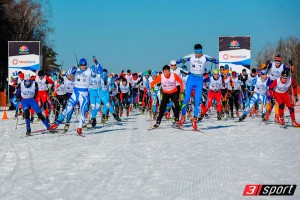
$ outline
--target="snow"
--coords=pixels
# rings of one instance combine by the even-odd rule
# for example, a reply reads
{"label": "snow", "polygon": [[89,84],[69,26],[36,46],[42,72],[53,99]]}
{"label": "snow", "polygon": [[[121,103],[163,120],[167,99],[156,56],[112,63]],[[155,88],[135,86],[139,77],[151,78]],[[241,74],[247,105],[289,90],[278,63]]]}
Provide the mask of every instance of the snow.
{"label": "snow", "polygon": [[[289,126],[285,129],[276,124],[273,119],[273,113],[268,125],[262,122],[260,117],[256,118],[247,117],[244,123],[234,123],[235,120],[217,121],[213,113],[210,118],[198,123],[201,132],[185,131],[172,128],[170,121],[163,121],[160,128],[156,130],[148,131],[151,122],[146,115],[137,115],[134,111],[128,118],[123,117],[122,125],[117,125],[113,119],[109,119],[109,123],[106,127],[83,132],[88,135],[84,138],[76,136],[77,123],[71,124],[70,130],[66,135],[58,134],[40,134],[30,137],[25,137],[25,127],[24,120],[19,119],[18,129],[15,129],[15,119],[13,119],[13,112],[9,110],[8,115],[9,120],[0,120],[1,133],[0,146],[0,199],[165,199],[265,199],[278,199],[278,197],[242,197],[245,184],[300,184],[300,130],[292,127],[289,118],[285,119]],[[300,199],[300,189],[297,188],[293,197],[280,197],[280,199]],[[32,131],[45,128],[41,122],[35,122],[32,126]],[[191,130],[191,124],[186,124],[184,129]],[[300,120],[300,115],[296,114],[296,119]],[[0,115],[2,119],[2,110]]]}

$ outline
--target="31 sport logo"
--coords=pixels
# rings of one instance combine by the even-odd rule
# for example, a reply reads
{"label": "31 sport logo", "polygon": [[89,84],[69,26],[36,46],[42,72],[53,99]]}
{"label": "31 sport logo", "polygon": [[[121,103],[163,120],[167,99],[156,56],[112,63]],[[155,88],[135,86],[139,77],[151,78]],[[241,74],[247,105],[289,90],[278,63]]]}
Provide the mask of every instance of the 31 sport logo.
{"label": "31 sport logo", "polygon": [[290,196],[294,195],[297,185],[270,185],[252,184],[248,184],[247,186],[246,184],[243,194],[243,196]]}

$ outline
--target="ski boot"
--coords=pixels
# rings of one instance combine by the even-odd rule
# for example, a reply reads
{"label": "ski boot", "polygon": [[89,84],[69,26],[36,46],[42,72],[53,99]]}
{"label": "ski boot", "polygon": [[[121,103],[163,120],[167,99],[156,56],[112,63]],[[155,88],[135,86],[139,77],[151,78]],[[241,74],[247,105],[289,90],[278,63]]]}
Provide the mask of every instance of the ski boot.
{"label": "ski boot", "polygon": [[34,120],[34,116],[31,116],[30,120],[31,124]]}
{"label": "ski boot", "polygon": [[284,117],[282,116],[279,117],[279,122],[281,125],[285,125]]}
{"label": "ski boot", "polygon": [[180,121],[179,119],[178,125],[183,125],[185,122],[185,117],[186,116],[182,115]]}
{"label": "ski boot", "polygon": [[114,112],[113,116],[116,121],[120,122],[121,120],[118,115],[117,116]]}
{"label": "ski boot", "polygon": [[[202,121],[204,117],[204,115],[202,113],[198,118],[197,120],[200,121]],[[192,119],[193,121],[193,118]]]}
{"label": "ski boot", "polygon": [[197,123],[197,117],[194,117],[192,120],[192,127],[195,129],[193,130],[198,130]]}
{"label": "ski boot", "polygon": [[69,129],[70,123],[65,123],[64,129],[64,133],[65,132]]}
{"label": "ski boot", "polygon": [[170,119],[170,111],[168,111],[167,114],[167,119]]}
{"label": "ski boot", "polygon": [[92,118],[91,121],[92,127],[95,127],[96,125],[96,118]]}
{"label": "ski boot", "polygon": [[105,122],[105,114],[102,114],[101,121],[102,124],[106,123]]}
{"label": "ski boot", "polygon": [[236,117],[239,117],[239,111],[236,111]]}
{"label": "ski boot", "polygon": [[128,118],[129,114],[129,107],[127,107],[126,110],[126,115]]}
{"label": "ski boot", "polygon": [[80,135],[81,137],[82,133],[82,128],[78,128],[77,131],[78,135]]}
{"label": "ski boot", "polygon": [[275,115],[275,121],[276,123],[280,123],[279,115]]}
{"label": "ski boot", "polygon": [[265,120],[263,121],[268,121],[270,116],[270,112],[267,112],[265,116]]}
{"label": "ski boot", "polygon": [[230,114],[230,117],[233,118],[234,118],[233,110]]}
{"label": "ski boot", "polygon": [[243,121],[246,117],[246,115],[244,113],[239,119],[239,121]]}
{"label": "ski boot", "polygon": [[300,127],[300,123],[299,125],[295,120],[293,121],[292,122],[293,127]]}
{"label": "ski boot", "polygon": [[265,118],[266,113],[265,115],[263,112],[262,117],[262,121],[266,121]]}
{"label": "ski boot", "polygon": [[221,120],[223,114],[221,113],[217,113],[217,120]]}
{"label": "ski boot", "polygon": [[50,130],[54,130],[57,129],[58,125],[59,124],[55,123],[50,126]]}
{"label": "ski boot", "polygon": [[161,122],[160,121],[156,121],[156,124],[154,124],[153,128],[158,128],[159,127]]}
{"label": "ski boot", "polygon": [[31,130],[29,129],[28,131],[27,129],[26,136],[31,136]]}

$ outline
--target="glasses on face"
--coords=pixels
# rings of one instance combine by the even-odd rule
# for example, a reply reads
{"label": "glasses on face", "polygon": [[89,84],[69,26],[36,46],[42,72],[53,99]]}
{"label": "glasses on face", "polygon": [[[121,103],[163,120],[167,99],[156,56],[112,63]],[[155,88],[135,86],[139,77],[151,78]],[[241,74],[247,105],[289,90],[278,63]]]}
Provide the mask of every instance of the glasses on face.
{"label": "glasses on face", "polygon": [[80,66],[86,66],[86,64],[80,64]]}
{"label": "glasses on face", "polygon": [[289,78],[287,77],[282,77],[283,80],[287,80]]}
{"label": "glasses on face", "polygon": [[170,65],[172,66],[176,66],[176,64],[174,65]]}

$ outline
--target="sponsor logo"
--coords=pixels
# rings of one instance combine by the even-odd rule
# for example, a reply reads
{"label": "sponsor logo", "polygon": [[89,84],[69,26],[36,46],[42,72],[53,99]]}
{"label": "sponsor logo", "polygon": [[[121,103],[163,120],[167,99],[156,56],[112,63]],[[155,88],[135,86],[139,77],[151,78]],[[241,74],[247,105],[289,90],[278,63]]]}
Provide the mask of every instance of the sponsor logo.
{"label": "sponsor logo", "polygon": [[246,184],[243,194],[243,196],[290,196],[294,195],[297,185],[270,185],[252,184],[248,184],[247,186]]}
{"label": "sponsor logo", "polygon": [[23,60],[13,59],[12,62],[13,65],[22,64],[34,64],[37,62],[33,60]]}
{"label": "sponsor logo", "polygon": [[13,65],[17,65],[18,64],[18,60],[17,59],[13,59],[12,61]]}
{"label": "sponsor logo", "polygon": [[223,57],[224,60],[228,60],[229,56],[228,54],[224,54]]}
{"label": "sponsor logo", "polygon": [[22,54],[29,54],[29,48],[27,46],[23,45],[19,48],[19,53]]}
{"label": "sponsor logo", "polygon": [[233,40],[232,42],[231,40],[230,46],[233,47],[239,47],[240,45],[240,44],[237,40]]}

